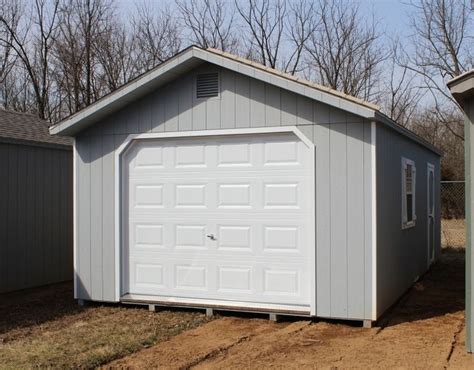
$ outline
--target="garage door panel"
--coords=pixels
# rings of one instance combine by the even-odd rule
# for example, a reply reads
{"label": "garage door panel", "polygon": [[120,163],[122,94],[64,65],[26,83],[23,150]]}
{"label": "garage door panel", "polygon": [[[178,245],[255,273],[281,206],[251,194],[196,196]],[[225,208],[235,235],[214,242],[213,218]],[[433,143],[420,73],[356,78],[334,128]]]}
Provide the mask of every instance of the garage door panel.
{"label": "garage door panel", "polygon": [[129,216],[152,213],[161,214],[164,207],[168,212],[174,209],[178,212],[185,210],[194,210],[199,212],[203,209],[216,212],[228,210],[233,212],[237,210],[244,212],[248,210],[271,213],[280,212],[286,212],[297,209],[309,214],[312,206],[305,200],[309,191],[310,182],[307,177],[300,177],[292,176],[290,182],[287,175],[278,177],[256,178],[229,178],[228,180],[216,177],[185,179],[172,178],[168,179],[150,179],[130,180],[129,191],[130,202],[131,206]]}
{"label": "garage door panel", "polygon": [[264,262],[249,264],[231,264],[210,260],[205,263],[177,259],[168,260],[166,266],[160,264],[141,261],[132,262],[132,271],[135,275],[136,285],[133,294],[156,295],[175,297],[201,298],[223,300],[241,300],[252,302],[291,304],[306,304],[310,293],[308,284],[302,284],[309,279],[308,271],[302,271],[296,264],[293,269],[292,266],[287,264],[280,266]]}
{"label": "garage door panel", "polygon": [[127,152],[124,160],[127,213],[124,218],[128,226],[126,231],[124,293],[183,298],[224,300],[254,303],[298,305],[308,306],[310,302],[310,247],[313,207],[312,174],[310,152],[306,146],[292,135],[265,136],[249,137],[139,142]]}

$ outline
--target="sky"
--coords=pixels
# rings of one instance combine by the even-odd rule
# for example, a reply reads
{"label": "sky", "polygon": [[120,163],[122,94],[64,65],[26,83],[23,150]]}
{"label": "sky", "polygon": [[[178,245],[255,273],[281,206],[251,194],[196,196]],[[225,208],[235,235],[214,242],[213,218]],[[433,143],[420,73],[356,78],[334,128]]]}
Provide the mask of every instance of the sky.
{"label": "sky", "polygon": [[[407,18],[407,5],[404,4],[405,0],[354,0],[360,4],[362,12],[369,17],[375,12],[376,17],[380,22],[381,29],[387,33],[387,35],[394,35],[398,34],[401,37],[408,35]],[[127,12],[127,9],[133,9],[136,2],[141,0],[115,0],[118,7],[126,16]],[[166,3],[173,4],[175,0],[147,0],[161,4]],[[231,2],[235,0],[227,0]]]}
{"label": "sky", "polygon": [[367,15],[375,14],[380,23],[381,29],[385,31],[389,35],[397,35],[401,37],[405,37],[409,35],[408,19],[407,15],[409,10],[407,5],[402,0],[362,0],[359,1],[362,11]]}

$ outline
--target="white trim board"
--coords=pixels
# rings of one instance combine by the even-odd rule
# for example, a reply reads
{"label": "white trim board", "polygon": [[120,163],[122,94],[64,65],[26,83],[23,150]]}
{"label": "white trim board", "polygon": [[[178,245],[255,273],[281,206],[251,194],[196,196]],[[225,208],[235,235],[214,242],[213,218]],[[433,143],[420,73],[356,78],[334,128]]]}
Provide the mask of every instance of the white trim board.
{"label": "white trim board", "polygon": [[[117,149],[115,153],[115,177],[114,181],[115,187],[115,213],[114,217],[115,237],[115,279],[116,285],[115,300],[120,301],[122,297],[122,262],[121,258],[122,252],[122,235],[123,231],[122,218],[122,206],[123,200],[122,187],[122,173],[121,158],[134,140],[157,139],[167,139],[197,137],[226,136],[252,134],[292,133],[300,139],[311,151],[311,161],[310,165],[312,169],[313,184],[315,184],[315,145],[295,126],[286,126],[282,127],[272,127],[248,129],[207,130],[159,133],[150,133],[129,135],[126,139]],[[310,312],[312,316],[316,316],[316,211],[315,188],[309,190],[313,193],[313,200],[312,221],[313,229],[311,233],[312,237],[309,243],[315,247],[311,249],[311,268],[314,273],[310,283],[311,285],[311,299]]]}
{"label": "white trim board", "polygon": [[78,159],[77,157],[76,140],[77,139],[73,138],[73,270],[74,294],[74,298],[77,299],[78,297],[78,289],[77,262],[78,243],[77,220],[77,211],[78,213],[77,204],[78,185],[77,178],[77,163]]}
{"label": "white trim board", "polygon": [[378,317],[377,310],[377,188],[376,165],[376,123],[374,120],[371,124],[371,183],[372,197],[371,201],[372,209],[372,233],[371,237],[372,255],[371,265],[372,277],[372,320],[376,321]]}

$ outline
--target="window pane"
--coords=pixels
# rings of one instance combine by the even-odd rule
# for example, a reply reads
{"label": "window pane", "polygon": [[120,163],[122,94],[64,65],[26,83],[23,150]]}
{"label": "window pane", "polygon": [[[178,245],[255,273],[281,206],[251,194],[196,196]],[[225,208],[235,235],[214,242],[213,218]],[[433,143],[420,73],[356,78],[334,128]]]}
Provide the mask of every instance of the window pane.
{"label": "window pane", "polygon": [[413,221],[413,202],[412,204],[413,195],[411,194],[407,194],[406,196],[407,222]]}

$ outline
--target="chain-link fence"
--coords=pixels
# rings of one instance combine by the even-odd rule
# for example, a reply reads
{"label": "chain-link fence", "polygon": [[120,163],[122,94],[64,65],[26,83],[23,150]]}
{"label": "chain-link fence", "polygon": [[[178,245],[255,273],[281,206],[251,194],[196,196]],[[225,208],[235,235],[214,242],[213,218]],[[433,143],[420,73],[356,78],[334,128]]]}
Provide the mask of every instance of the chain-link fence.
{"label": "chain-link fence", "polygon": [[441,181],[441,242],[443,247],[456,247],[454,248],[464,247],[466,239],[465,234],[465,185],[464,181]]}

